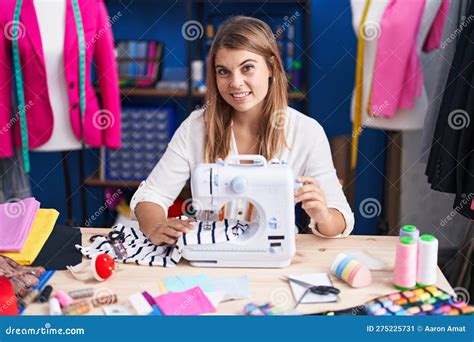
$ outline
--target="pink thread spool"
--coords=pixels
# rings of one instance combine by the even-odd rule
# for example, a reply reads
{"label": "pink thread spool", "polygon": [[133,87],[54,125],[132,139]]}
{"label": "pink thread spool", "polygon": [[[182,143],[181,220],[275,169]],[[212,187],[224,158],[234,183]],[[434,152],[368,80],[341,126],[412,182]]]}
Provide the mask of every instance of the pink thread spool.
{"label": "pink thread spool", "polygon": [[58,300],[61,306],[62,307],[64,308],[68,306],[74,302],[74,301],[69,295],[62,291],[57,291],[55,295],[55,296]]}
{"label": "pink thread spool", "polygon": [[400,238],[397,244],[395,264],[394,275],[394,284],[397,289],[402,290],[406,290],[415,288],[416,284],[417,266],[417,244],[416,240],[409,236],[405,236]]}

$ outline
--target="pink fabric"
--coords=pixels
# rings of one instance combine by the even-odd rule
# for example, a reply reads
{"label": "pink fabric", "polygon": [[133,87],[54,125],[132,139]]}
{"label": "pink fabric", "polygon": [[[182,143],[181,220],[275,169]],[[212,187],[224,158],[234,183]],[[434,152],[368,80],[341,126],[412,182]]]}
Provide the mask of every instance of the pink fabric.
{"label": "pink fabric", "polygon": [[[384,12],[380,27],[380,35],[378,39],[371,98],[371,109],[375,116],[392,117],[400,109],[413,109],[415,98],[421,95],[423,86],[423,78],[422,69],[417,51],[417,39],[425,8],[426,0],[411,1],[409,7],[404,0],[391,0]],[[424,51],[430,51],[439,47],[449,5],[449,0],[442,0],[431,28],[423,47]],[[384,109],[380,113],[380,108]]]}
{"label": "pink fabric", "polygon": [[[86,144],[93,147],[105,146],[117,149],[121,143],[121,134],[120,97],[117,66],[115,60],[113,38],[106,8],[102,0],[78,0],[84,28],[86,51],[86,107],[84,128]],[[51,138],[53,123],[53,115],[48,93],[41,37],[34,7],[33,0],[24,0],[20,18],[20,33],[18,41],[24,81],[25,99],[30,149],[40,146]],[[20,127],[18,118],[13,118],[11,96],[13,90],[12,43],[7,34],[2,33],[10,31],[16,0],[2,0],[0,15],[0,73],[0,157],[8,157],[13,155],[13,144],[21,147]],[[79,141],[82,136],[80,122],[78,60],[78,43],[73,10],[71,0],[67,0],[65,37],[64,42],[64,64],[70,105],[69,114],[74,134]],[[96,64],[103,110],[101,110],[90,79],[91,65],[93,58]]]}
{"label": "pink fabric", "polygon": [[20,201],[2,204],[0,204],[0,252],[20,252],[26,240],[40,206],[40,202],[31,197]]}
{"label": "pink fabric", "polygon": [[197,315],[205,313],[215,312],[215,308],[201,289],[200,287],[195,287],[188,290],[180,292],[172,292],[153,298],[164,315]]}
{"label": "pink fabric", "polygon": [[443,30],[445,23],[447,15],[449,11],[450,0],[442,0],[441,4],[431,28],[428,36],[424,44],[423,49],[425,52],[429,52],[439,48],[441,41]]}

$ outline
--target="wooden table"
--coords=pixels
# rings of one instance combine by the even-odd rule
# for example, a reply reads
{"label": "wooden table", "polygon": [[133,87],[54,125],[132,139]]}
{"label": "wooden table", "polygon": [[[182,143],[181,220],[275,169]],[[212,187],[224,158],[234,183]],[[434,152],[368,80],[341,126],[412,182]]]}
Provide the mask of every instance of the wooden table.
{"label": "wooden table", "polygon": [[[324,239],[311,235],[302,234],[296,236],[297,252],[290,266],[282,269],[217,268],[209,268],[193,267],[183,258],[177,267],[171,268],[154,267],[119,264],[120,270],[110,279],[102,283],[94,282],[86,284],[73,278],[68,271],[57,271],[48,283],[56,290],[70,291],[90,287],[100,288],[106,291],[112,291],[118,295],[119,303],[128,305],[127,298],[132,294],[145,290],[155,296],[160,294],[159,281],[169,276],[206,274],[211,277],[235,277],[248,275],[251,297],[246,299],[229,301],[219,304],[216,313],[222,315],[239,314],[244,306],[251,301],[260,304],[270,302],[284,309],[290,309],[294,307],[295,303],[289,284],[280,277],[284,275],[296,275],[305,273],[330,272],[330,266],[337,254],[346,250],[365,250],[386,263],[391,268],[383,271],[372,271],[373,282],[370,287],[359,289],[352,288],[331,274],[331,279],[336,287],[341,290],[339,303],[313,304],[302,304],[297,308],[300,313],[307,314],[354,307],[362,304],[376,297],[397,291],[392,284],[392,272],[394,263],[396,243],[397,238],[392,236],[350,236],[344,239]],[[24,315],[48,315],[48,304],[32,304],[25,310]],[[96,234],[106,234],[109,230],[97,228],[82,228],[83,234],[82,238],[83,244],[87,244],[91,235]],[[450,293],[455,293],[438,267],[437,286]],[[100,308],[95,308],[89,314],[104,314]]]}

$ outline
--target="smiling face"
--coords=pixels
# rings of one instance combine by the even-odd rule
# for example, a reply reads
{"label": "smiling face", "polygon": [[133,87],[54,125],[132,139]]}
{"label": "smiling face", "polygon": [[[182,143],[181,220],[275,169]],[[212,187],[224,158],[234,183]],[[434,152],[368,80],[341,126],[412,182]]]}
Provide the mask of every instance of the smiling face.
{"label": "smiling face", "polygon": [[218,90],[223,99],[238,112],[244,113],[248,113],[260,110],[263,106],[263,101],[267,95],[269,84],[269,78],[273,76],[264,58],[260,55],[250,52],[246,50],[221,48],[216,54],[215,59],[215,68],[216,82]]}

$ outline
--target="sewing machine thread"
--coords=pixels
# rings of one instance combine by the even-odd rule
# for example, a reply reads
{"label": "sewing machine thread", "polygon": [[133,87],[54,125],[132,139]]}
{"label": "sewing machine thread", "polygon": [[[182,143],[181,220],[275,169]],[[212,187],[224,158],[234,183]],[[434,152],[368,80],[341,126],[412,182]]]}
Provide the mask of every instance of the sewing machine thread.
{"label": "sewing machine thread", "polygon": [[117,295],[115,294],[110,294],[112,295],[103,296],[99,296],[97,297],[92,299],[92,303],[94,307],[96,307],[105,305],[109,305],[117,303]]}
{"label": "sewing machine thread", "polygon": [[91,306],[89,302],[85,300],[81,301],[75,302],[71,304],[63,309],[63,314],[66,315],[82,315],[86,314],[91,310]]}
{"label": "sewing machine thread", "polygon": [[90,297],[93,297],[95,289],[93,288],[85,288],[87,289],[83,289],[71,291],[68,293],[70,297],[76,300]]}

